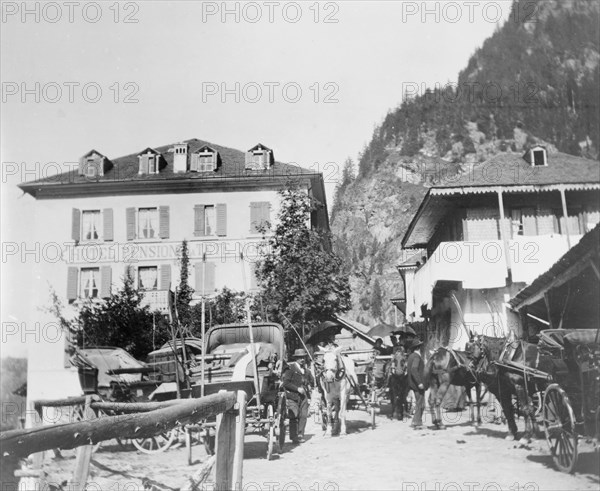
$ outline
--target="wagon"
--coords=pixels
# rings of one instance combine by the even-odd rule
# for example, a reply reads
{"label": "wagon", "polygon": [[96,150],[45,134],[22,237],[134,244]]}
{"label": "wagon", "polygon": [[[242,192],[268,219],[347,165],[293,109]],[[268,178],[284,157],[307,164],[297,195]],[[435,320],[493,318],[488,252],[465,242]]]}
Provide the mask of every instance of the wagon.
{"label": "wagon", "polygon": [[[246,392],[246,434],[259,434],[267,438],[266,455],[270,460],[276,452],[282,453],[285,440],[286,403],[285,394],[281,389],[279,368],[285,357],[284,331],[281,325],[273,323],[257,323],[252,325],[253,343],[251,342],[248,324],[231,324],[212,327],[206,334],[206,350],[204,355],[196,355],[196,366],[192,367],[191,374],[194,383],[189,391],[191,397],[199,397],[216,393],[222,390],[233,391],[242,390]],[[207,433],[214,431],[215,421],[208,421],[202,426]],[[207,442],[213,438],[207,434]],[[189,393],[185,390],[184,397]]]}
{"label": "wagon", "polygon": [[537,365],[533,368],[504,361],[496,362],[502,370],[517,371],[525,377],[525,382],[539,394],[538,401],[537,422],[543,429],[554,462],[558,469],[565,472],[574,472],[578,457],[578,441],[581,436],[598,440],[600,428],[600,346],[596,329],[548,329],[540,332],[536,355]]}

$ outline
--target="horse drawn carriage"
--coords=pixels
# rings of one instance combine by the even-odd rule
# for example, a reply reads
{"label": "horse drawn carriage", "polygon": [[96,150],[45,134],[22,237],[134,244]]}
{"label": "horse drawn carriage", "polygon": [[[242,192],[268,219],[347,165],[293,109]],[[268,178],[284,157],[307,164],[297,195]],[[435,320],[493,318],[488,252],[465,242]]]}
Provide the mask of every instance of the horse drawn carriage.
{"label": "horse drawn carriage", "polygon": [[600,429],[600,346],[596,329],[548,329],[540,332],[538,346],[523,342],[507,343],[500,359],[494,363],[499,369],[501,375],[518,377],[524,385],[528,404],[534,408],[529,412],[535,415],[537,422],[543,429],[555,465],[563,472],[573,472],[576,466],[578,457],[578,441],[581,436],[596,439],[597,445]]}
{"label": "horse drawn carriage", "polygon": [[[182,397],[199,397],[223,391],[246,391],[246,434],[261,434],[267,439],[266,456],[270,460],[276,451],[282,453],[285,440],[286,401],[285,394],[280,387],[280,366],[285,357],[284,331],[281,325],[273,323],[258,323],[252,325],[252,335],[248,325],[238,324],[215,326],[206,333],[205,353],[195,357],[195,365],[191,369],[191,379],[194,383],[190,388],[182,391]],[[202,426],[206,433],[205,440],[209,446],[213,439],[210,434],[216,425],[215,421],[207,421]],[[173,398],[173,393],[165,392],[154,396],[155,401]]]}

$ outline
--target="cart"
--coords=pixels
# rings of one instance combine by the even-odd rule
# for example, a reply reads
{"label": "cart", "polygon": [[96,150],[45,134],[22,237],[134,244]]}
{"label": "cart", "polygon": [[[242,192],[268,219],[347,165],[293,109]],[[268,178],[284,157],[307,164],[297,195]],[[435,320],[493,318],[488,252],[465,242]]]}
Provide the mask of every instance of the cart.
{"label": "cart", "polygon": [[517,371],[524,376],[526,382],[533,390],[529,392],[538,394],[537,401],[531,401],[538,407],[537,416],[538,423],[543,429],[554,463],[559,470],[570,473],[574,472],[578,457],[578,441],[581,436],[595,439],[597,446],[600,427],[600,349],[596,329],[548,329],[540,332],[540,340],[537,346],[537,366],[533,368],[504,361],[496,362],[501,369]]}
{"label": "cart", "polygon": [[[190,370],[191,388],[181,390],[181,397],[200,397],[216,393],[223,390],[230,391],[243,390],[246,394],[246,434],[260,434],[267,439],[266,455],[269,460],[277,453],[281,453],[284,447],[286,426],[286,404],[285,393],[281,389],[279,368],[285,357],[284,331],[281,325],[273,323],[254,323],[252,327],[252,339],[248,324],[231,324],[212,327],[206,334],[205,353],[201,355],[196,355],[194,366]],[[203,440],[208,451],[213,452],[215,420],[204,421],[199,429],[204,433]],[[153,400],[168,400],[174,397],[173,390],[163,390],[159,389],[153,396]]]}

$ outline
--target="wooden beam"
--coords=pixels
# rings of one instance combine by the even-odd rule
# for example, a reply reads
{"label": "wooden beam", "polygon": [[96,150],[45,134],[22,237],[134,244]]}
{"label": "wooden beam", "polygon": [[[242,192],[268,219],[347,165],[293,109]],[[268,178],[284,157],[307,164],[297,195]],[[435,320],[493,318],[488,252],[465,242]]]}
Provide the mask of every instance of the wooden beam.
{"label": "wooden beam", "polygon": [[234,490],[233,476],[232,473],[236,436],[235,434],[237,411],[227,411],[217,416],[216,445],[215,453],[216,457],[215,476],[215,481],[216,489],[220,491]]}
{"label": "wooden beam", "polygon": [[566,229],[568,249],[572,248],[571,247],[570,229],[569,224],[565,192],[564,186],[561,186],[559,190],[560,192],[562,208],[563,215],[565,222],[565,229]]}
{"label": "wooden beam", "polygon": [[[89,444],[88,445],[80,446],[77,450],[77,454],[74,473],[72,481],[69,484],[69,488],[75,491],[83,491],[86,487],[88,477],[91,458],[93,451],[93,445]],[[84,414],[89,414],[91,400],[91,396],[86,396],[86,401],[84,409]]]}
{"label": "wooden beam", "polygon": [[147,412],[165,408],[180,404],[183,401],[190,400],[188,399],[174,399],[160,402],[140,402],[128,403],[106,402],[92,402],[90,407],[95,410],[110,411],[118,413],[132,413]]}
{"label": "wooden beam", "polygon": [[509,251],[509,239],[507,235],[507,231],[505,228],[505,220],[503,199],[502,188],[496,188],[500,218],[499,231],[500,229],[500,238],[502,242],[505,256],[505,260],[509,276],[510,278],[511,270],[511,261]]}
{"label": "wooden beam", "polygon": [[[243,489],[243,465],[244,451],[245,431],[246,401],[246,395],[245,391],[238,391],[237,398],[237,405],[238,413],[236,421],[235,434],[235,440],[232,469],[232,482],[234,489],[239,490]],[[281,431],[285,431],[285,429],[281,427]]]}
{"label": "wooden beam", "polygon": [[197,399],[187,399],[168,407],[149,412],[105,417],[73,423],[45,426],[23,430],[13,430],[0,433],[0,445],[4,453],[25,457],[29,454],[55,448],[68,449],[115,438],[144,438],[168,431],[179,424],[194,423],[217,415],[232,408],[236,400],[236,394],[232,392],[224,392]]}

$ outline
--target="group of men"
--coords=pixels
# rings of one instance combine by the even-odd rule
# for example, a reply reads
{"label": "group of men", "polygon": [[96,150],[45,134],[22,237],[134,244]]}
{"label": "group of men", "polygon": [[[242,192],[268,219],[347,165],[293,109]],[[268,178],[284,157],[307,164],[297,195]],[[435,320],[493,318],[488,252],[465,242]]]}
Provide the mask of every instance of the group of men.
{"label": "group of men", "polygon": [[[300,348],[295,350],[290,361],[282,375],[282,385],[287,394],[288,408],[296,418],[291,418],[289,426],[290,438],[294,443],[300,443],[305,441],[305,431],[309,410],[309,399],[312,389],[316,387],[315,376],[308,366],[309,355],[305,349]],[[416,431],[423,428],[422,418],[425,406],[424,364],[420,350],[423,343],[417,337],[407,340],[401,345],[396,341],[392,340],[393,345],[389,354],[402,346],[409,354],[407,361],[408,379],[409,389],[413,391],[415,398],[415,411],[411,425]],[[383,345],[383,341],[379,337],[376,341],[375,348],[380,354],[388,354]],[[336,347],[334,340],[329,340],[324,347]]]}

